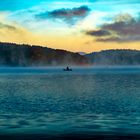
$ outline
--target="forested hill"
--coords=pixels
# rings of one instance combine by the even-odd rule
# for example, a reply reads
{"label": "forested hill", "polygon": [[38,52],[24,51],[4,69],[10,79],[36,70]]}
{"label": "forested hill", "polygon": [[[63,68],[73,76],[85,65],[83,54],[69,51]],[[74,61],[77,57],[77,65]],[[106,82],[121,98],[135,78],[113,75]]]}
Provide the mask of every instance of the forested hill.
{"label": "forested hill", "polygon": [[36,46],[25,45],[23,44],[21,45],[13,43],[0,43],[0,66],[48,66],[73,65],[83,65],[88,64],[88,60],[85,56],[81,56],[81,55],[77,53],[73,53],[68,51],[63,50],[59,50],[51,49],[46,47]]}
{"label": "forested hill", "polygon": [[72,65],[78,66],[93,65],[140,65],[140,51],[134,50],[107,50],[99,52],[96,52],[84,55],[80,55],[79,53],[75,53],[63,50],[57,50],[46,47],[32,45],[27,45],[23,44],[21,45],[13,43],[0,43],[0,66],[15,66],[19,67],[28,66],[53,66]]}
{"label": "forested hill", "polygon": [[134,50],[104,50],[106,51],[97,52],[89,54],[86,55],[86,56],[90,61],[93,65],[140,65],[140,51]]}

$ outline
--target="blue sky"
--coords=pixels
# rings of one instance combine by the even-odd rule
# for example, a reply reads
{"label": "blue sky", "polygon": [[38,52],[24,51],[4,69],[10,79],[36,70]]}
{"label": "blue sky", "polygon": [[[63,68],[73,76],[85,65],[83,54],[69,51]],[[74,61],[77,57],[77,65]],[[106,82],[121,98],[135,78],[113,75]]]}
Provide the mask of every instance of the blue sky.
{"label": "blue sky", "polygon": [[75,6],[74,4],[76,3],[87,3],[85,2],[92,4],[96,6],[96,4],[101,4],[101,7],[104,6],[103,4],[107,4],[105,5],[107,6],[111,6],[110,7],[115,5],[115,6],[119,5],[120,9],[122,8],[123,10],[123,5],[136,4],[140,4],[139,0],[115,0],[117,1],[113,0],[2,0],[4,1],[0,1],[0,10],[14,10],[12,11],[17,10],[26,9],[36,5],[38,5],[42,3],[51,3],[49,4],[56,2],[61,3],[61,7],[66,6],[65,3],[71,3],[69,2],[73,3],[73,5],[74,6]]}
{"label": "blue sky", "polygon": [[2,0],[4,1],[0,1],[0,10],[3,10],[8,11],[6,10],[10,11],[8,10],[12,11],[24,9],[29,8],[36,5],[40,4],[43,0]]}
{"label": "blue sky", "polygon": [[[7,19],[9,18],[9,20],[19,22],[19,24],[26,25],[25,22],[28,19],[32,20],[32,22],[36,23],[35,15],[45,12],[52,11],[57,9],[66,8],[74,8],[82,6],[87,6],[91,9],[91,13],[93,13],[93,12],[99,16],[99,21],[96,21],[97,25],[101,23],[102,25],[101,21],[105,21],[103,20],[109,21],[109,19],[118,14],[124,13],[128,13],[136,17],[139,12],[140,2],[137,0],[92,0],[2,0],[4,1],[0,1],[0,11],[4,12],[8,12]],[[56,27],[60,26],[60,23],[56,22]],[[62,22],[61,26],[65,26],[65,23]],[[30,28],[30,26],[28,23],[27,28]],[[50,19],[49,24],[51,21]],[[45,18],[44,21],[46,20]]]}
{"label": "blue sky", "polygon": [[[116,31],[116,29],[110,30],[109,26],[103,27],[104,24],[113,24],[116,28],[115,20],[123,20],[124,23],[129,21],[131,19],[139,19],[139,14],[140,0],[4,0],[0,2],[0,31],[5,33],[5,37],[0,35],[0,41],[8,41],[20,43],[24,43],[37,44],[49,46],[53,48],[60,48],[69,50],[73,51],[80,50],[87,51],[107,49],[111,48],[109,40],[113,40],[114,48],[126,48],[139,49],[138,45],[137,45],[140,39],[137,32],[135,38],[130,38],[131,33],[127,30],[123,28],[125,32],[129,32],[128,36],[125,37],[124,42],[122,39],[123,44],[120,44],[120,31]],[[23,37],[19,37],[17,32],[12,32],[14,37],[10,37],[5,32],[11,32],[8,27],[13,26],[19,30],[23,32]],[[114,33],[112,37],[106,39],[105,36],[97,36],[97,34],[102,33],[106,33],[109,32]],[[76,46],[71,47],[75,40],[76,40],[80,43]],[[130,39],[130,46],[129,48],[125,41]],[[136,26],[132,28],[139,27],[139,23],[135,23]],[[94,48],[87,48],[89,44]],[[101,31],[106,29],[110,31]],[[84,42],[81,38],[85,38]],[[131,28],[131,22],[130,25],[128,28]],[[66,41],[62,42],[65,38]],[[35,40],[41,40],[39,41],[33,41]],[[135,30],[131,32],[136,32]],[[30,37],[29,40],[28,33]],[[97,42],[100,40],[102,42]]]}

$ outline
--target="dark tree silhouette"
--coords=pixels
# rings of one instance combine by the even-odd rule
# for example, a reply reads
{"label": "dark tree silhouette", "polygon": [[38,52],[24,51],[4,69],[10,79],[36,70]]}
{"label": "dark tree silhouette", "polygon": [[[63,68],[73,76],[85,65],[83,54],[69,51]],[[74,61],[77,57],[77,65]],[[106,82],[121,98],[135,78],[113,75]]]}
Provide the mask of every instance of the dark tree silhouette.
{"label": "dark tree silhouette", "polygon": [[38,66],[57,65],[68,65],[66,64],[75,65],[83,65],[88,64],[88,60],[86,57],[82,56],[77,53],[73,53],[68,51],[63,50],[59,50],[51,49],[46,47],[36,46],[27,45],[23,44],[21,45],[13,43],[0,43],[0,65],[3,66]]}

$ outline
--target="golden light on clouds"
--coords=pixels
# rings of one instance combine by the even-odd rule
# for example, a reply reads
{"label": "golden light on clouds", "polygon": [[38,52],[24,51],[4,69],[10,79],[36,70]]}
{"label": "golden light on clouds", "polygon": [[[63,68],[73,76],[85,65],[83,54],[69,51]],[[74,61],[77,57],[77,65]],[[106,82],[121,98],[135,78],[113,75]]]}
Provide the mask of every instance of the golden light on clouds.
{"label": "golden light on clouds", "polygon": [[75,52],[90,52],[103,50],[112,49],[135,49],[140,50],[140,42],[136,41],[130,42],[129,43],[125,42],[121,43],[123,42],[100,42],[96,41],[96,37],[92,36],[89,36],[83,33],[78,26],[78,24],[74,29],[68,28],[57,28],[45,30],[44,32],[40,33],[31,31],[20,25],[16,24],[12,22],[6,22],[5,17],[6,13],[2,13],[0,17],[0,41],[3,42],[13,42],[23,44],[40,45],[45,46],[56,49],[62,49]]}
{"label": "golden light on clouds", "polygon": [[70,51],[79,52],[77,51],[90,52],[103,50],[110,49],[136,49],[140,50],[140,42],[119,43],[111,42],[105,42],[107,43],[102,42],[98,42],[94,39],[85,35],[79,34],[72,35],[72,34],[67,36],[65,35],[57,35],[59,34],[53,35],[47,35],[49,34],[43,35],[38,35],[29,31],[28,30],[18,26],[15,26],[15,29],[4,28],[0,28],[0,40],[3,42],[14,42],[24,44],[41,45],[57,49],[65,49]]}
{"label": "golden light on clouds", "polygon": [[[96,1],[81,2],[76,0],[67,2],[62,1],[58,2],[57,0],[50,1],[46,0],[33,0],[32,2],[20,1],[15,0],[15,3],[8,0],[5,0],[0,2],[0,40],[2,42],[12,42],[24,44],[38,45],[45,46],[56,49],[62,49],[71,51],[76,52],[90,52],[111,49],[135,49],[140,50],[140,27],[139,12],[138,8],[139,6],[139,2],[132,2],[126,1],[122,3],[121,0],[117,2],[113,0],[105,1],[100,0]],[[134,3],[136,7],[132,7],[132,3]],[[6,6],[8,5],[4,3],[8,3],[12,6]],[[89,29],[90,33],[86,34]]]}

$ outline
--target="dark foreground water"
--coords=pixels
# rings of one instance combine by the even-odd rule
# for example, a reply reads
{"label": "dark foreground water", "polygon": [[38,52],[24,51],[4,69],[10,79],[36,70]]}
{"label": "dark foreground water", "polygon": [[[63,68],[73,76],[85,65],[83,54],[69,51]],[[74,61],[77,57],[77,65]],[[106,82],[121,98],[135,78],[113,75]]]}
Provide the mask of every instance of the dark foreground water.
{"label": "dark foreground water", "polygon": [[50,68],[9,68],[1,68],[0,71],[0,136],[4,139],[44,139],[48,138],[67,139],[82,139],[86,138],[91,139],[95,138],[102,139],[140,139],[140,67],[130,68],[132,67],[114,68],[107,67],[105,68],[89,68],[85,69],[78,68],[74,68],[72,72],[63,72],[61,68],[56,69]]}

